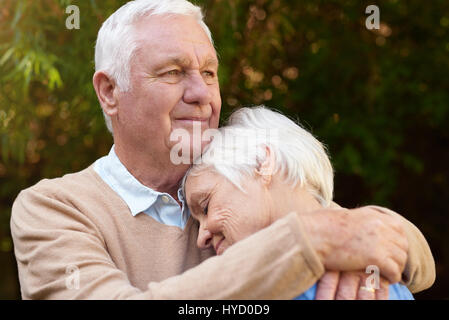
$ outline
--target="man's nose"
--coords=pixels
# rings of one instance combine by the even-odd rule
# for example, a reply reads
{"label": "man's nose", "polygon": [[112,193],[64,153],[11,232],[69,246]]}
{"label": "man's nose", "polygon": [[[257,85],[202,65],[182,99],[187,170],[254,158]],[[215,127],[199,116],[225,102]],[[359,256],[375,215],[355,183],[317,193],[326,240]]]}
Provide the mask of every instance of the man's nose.
{"label": "man's nose", "polygon": [[213,236],[211,232],[202,226],[200,226],[197,240],[197,244],[198,248],[202,249],[206,249],[210,247],[212,243],[212,236]]}
{"label": "man's nose", "polygon": [[183,98],[185,103],[191,104],[195,104],[201,106],[209,105],[212,99],[212,92],[211,90],[199,72],[190,75],[187,82],[186,87]]}

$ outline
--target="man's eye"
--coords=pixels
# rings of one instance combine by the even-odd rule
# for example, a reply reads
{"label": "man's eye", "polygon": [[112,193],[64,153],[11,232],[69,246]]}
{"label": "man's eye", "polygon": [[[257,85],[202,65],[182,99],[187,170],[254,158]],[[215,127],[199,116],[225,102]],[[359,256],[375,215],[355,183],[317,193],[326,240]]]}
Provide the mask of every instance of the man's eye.
{"label": "man's eye", "polygon": [[171,70],[166,73],[169,76],[177,76],[181,75],[182,72],[179,70]]}
{"label": "man's eye", "polygon": [[215,76],[215,72],[211,71],[204,71],[203,74],[204,76],[210,78],[214,78]]}
{"label": "man's eye", "polygon": [[202,74],[202,76],[204,80],[207,84],[213,84],[217,83],[217,74],[213,71],[203,71]]}
{"label": "man's eye", "polygon": [[208,206],[207,204],[203,211],[204,215],[207,215],[208,211]]}

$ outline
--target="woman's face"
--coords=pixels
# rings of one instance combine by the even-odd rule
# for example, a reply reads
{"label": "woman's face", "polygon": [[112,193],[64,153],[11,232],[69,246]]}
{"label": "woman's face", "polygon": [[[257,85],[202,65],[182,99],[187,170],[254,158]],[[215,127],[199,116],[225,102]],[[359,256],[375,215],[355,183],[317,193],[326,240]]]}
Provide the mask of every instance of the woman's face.
{"label": "woman's face", "polygon": [[234,243],[243,239],[261,229],[271,224],[270,206],[272,202],[269,190],[259,177],[242,177],[241,186],[247,192],[245,194],[224,177],[212,170],[206,169],[197,174],[191,175],[187,178],[185,186],[186,199],[192,215],[200,224],[197,246],[203,249],[212,246],[219,255]]}

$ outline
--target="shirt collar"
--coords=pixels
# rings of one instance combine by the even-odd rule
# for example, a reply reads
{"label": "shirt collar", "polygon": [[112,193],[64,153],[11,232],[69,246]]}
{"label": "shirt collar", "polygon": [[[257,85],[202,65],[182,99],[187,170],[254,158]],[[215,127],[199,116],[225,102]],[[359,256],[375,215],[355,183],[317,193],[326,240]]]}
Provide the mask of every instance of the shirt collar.
{"label": "shirt collar", "polygon": [[[165,195],[169,196],[168,194],[159,192],[147,187],[138,181],[127,169],[121,162],[115,152],[113,145],[108,155],[98,160],[95,165],[97,170],[101,172],[101,175],[111,187],[125,202],[129,208],[133,216],[148,209],[153,206],[161,195]],[[184,198],[183,200],[181,189],[178,189],[178,196],[184,207]]]}

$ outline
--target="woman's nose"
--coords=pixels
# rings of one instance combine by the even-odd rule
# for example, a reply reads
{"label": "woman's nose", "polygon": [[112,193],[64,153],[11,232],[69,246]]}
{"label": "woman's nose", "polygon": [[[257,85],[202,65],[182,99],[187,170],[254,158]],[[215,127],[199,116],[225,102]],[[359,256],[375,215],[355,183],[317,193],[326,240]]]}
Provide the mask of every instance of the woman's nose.
{"label": "woman's nose", "polygon": [[211,246],[212,240],[212,236],[213,236],[211,232],[205,228],[201,226],[200,226],[197,240],[197,244],[198,248],[203,249],[209,248]]}

